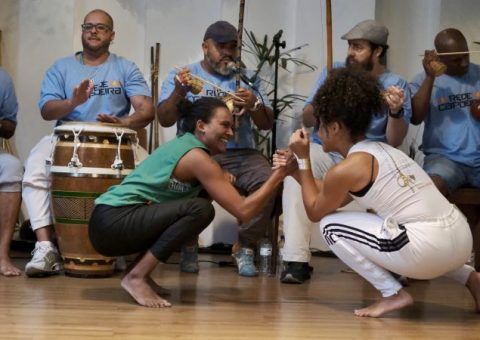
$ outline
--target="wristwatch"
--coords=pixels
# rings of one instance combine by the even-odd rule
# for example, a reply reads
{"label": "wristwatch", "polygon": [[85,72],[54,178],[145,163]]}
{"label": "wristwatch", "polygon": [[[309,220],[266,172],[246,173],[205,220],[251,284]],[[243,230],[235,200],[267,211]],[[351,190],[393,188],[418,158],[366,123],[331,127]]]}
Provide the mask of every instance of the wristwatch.
{"label": "wristwatch", "polygon": [[391,113],[393,112],[389,111],[389,116],[396,119],[401,118],[404,116],[404,111],[403,107],[396,113]]}

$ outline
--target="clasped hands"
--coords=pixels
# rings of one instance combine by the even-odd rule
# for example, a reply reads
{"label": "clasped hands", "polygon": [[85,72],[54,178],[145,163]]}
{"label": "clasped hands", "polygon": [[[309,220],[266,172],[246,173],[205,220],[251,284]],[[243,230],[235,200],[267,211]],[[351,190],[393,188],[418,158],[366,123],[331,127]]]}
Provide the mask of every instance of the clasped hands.
{"label": "clasped hands", "polygon": [[286,172],[286,176],[294,174],[298,169],[298,164],[297,159],[309,159],[310,148],[309,146],[310,142],[310,138],[308,131],[304,128],[295,131],[290,137],[289,142],[288,149],[277,150],[272,158],[272,171],[281,170]]}

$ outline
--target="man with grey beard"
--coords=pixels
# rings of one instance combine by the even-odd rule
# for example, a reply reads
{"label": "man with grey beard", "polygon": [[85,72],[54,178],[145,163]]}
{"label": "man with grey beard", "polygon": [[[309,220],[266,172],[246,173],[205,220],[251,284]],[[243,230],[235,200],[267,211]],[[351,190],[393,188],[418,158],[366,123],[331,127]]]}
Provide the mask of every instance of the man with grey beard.
{"label": "man with grey beard", "polygon": [[[259,152],[255,148],[253,137],[252,124],[261,130],[269,130],[273,127],[274,121],[273,112],[260,80],[256,79],[248,84],[243,81],[237,90],[233,68],[237,53],[237,31],[235,27],[226,21],[218,21],[207,27],[202,44],[204,56],[203,60],[189,65],[180,70],[172,70],[162,85],[157,114],[162,126],[169,127],[177,123],[178,133],[182,133],[182,123],[180,119],[177,104],[184,99],[192,101],[205,96],[221,97],[225,100],[231,99],[237,115],[236,137],[227,143],[227,152],[214,157],[216,161],[235,179],[235,185],[241,194],[246,196],[258,189],[270,176],[271,172],[270,165],[267,159]],[[253,248],[272,222],[271,215],[273,204],[273,199],[264,209],[262,213],[250,222],[239,227],[238,242],[233,245],[232,254],[237,263],[239,274],[243,276],[257,276],[257,270],[253,262],[254,256]],[[182,247],[181,271],[196,273],[199,272],[197,252],[197,239]],[[195,75],[207,81],[203,83],[203,87],[197,85]],[[218,86],[211,86],[208,82]]]}

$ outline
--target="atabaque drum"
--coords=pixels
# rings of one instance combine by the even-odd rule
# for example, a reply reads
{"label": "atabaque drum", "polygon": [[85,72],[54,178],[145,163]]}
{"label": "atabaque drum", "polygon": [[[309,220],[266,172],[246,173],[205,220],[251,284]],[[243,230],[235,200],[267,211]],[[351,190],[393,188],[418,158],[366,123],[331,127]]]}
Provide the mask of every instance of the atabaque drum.
{"label": "atabaque drum", "polygon": [[56,127],[52,136],[52,152],[46,163],[51,163],[52,186],[52,192],[55,221],[55,230],[59,247],[64,263],[64,270],[66,275],[81,277],[106,277],[112,275],[115,267],[115,258],[102,256],[93,248],[88,235],[88,226],[90,217],[94,207],[94,200],[112,186],[120,183],[122,179],[134,169],[135,165],[136,150],[138,143],[135,131],[114,124],[98,123],[72,122]]}

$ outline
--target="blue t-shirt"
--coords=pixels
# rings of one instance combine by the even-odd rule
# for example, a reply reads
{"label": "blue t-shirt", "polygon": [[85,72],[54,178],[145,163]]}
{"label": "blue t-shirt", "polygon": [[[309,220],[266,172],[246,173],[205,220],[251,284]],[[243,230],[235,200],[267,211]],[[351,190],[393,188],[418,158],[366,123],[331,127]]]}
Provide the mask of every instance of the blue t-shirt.
{"label": "blue t-shirt", "polygon": [[83,79],[91,79],[95,84],[88,100],[75,108],[71,113],[61,119],[57,124],[61,124],[61,121],[95,121],[98,114],[102,113],[120,117],[130,114],[130,97],[140,95],[151,97],[147,83],[138,68],[133,62],[111,53],[108,58],[103,64],[96,66],[85,65],[76,57],[80,52],[78,54],[63,58],[54,63],[47,71],[42,83],[39,104],[40,111],[49,100],[64,100],[72,97],[74,88],[78,86]]}
{"label": "blue t-shirt", "polygon": [[[204,70],[200,62],[196,62],[187,66],[191,73],[198,76],[203,79],[213,83],[221,88],[234,93],[236,89],[234,76],[224,76],[216,74],[211,74]],[[237,142],[233,138],[227,145],[227,149],[235,149],[244,148],[255,149],[253,137],[252,124],[249,113],[245,113],[240,121],[240,125],[237,131],[239,137]],[[186,98],[192,102],[202,97],[208,96],[213,97],[223,97],[227,93],[216,89],[209,84],[205,83],[201,92],[196,95],[188,91]],[[178,71],[172,70],[162,84],[161,92],[159,102],[168,98],[173,91],[175,84],[174,80]],[[263,98],[263,102],[267,107],[271,107],[270,103],[261,82],[258,77],[254,84],[253,92],[258,98],[259,94]],[[252,88],[243,82],[241,82],[241,86],[245,88]]]}
{"label": "blue t-shirt", "polygon": [[[404,101],[403,106],[404,114],[403,118],[408,127],[412,115],[411,106],[411,94],[406,81],[399,76],[386,70],[383,74],[380,75],[378,79],[381,90],[385,90],[392,86],[396,86],[400,88],[404,91]],[[366,136],[370,140],[386,142],[386,128],[388,120],[388,107],[385,107],[383,112],[379,115],[373,115]],[[310,104],[319,88],[324,82],[328,74],[327,68],[323,68],[314,88],[304,104]],[[322,144],[317,132],[319,132],[316,129],[312,135],[312,142]],[[333,67],[334,68],[346,67],[344,62],[334,62]]]}
{"label": "blue t-shirt", "polygon": [[9,74],[0,66],[0,120],[8,120],[17,123],[17,119],[16,118],[18,109],[18,105],[13,83],[13,82]]}
{"label": "blue t-shirt", "polygon": [[[480,66],[475,64],[471,63],[468,71],[463,77],[454,77],[445,74],[435,78],[430,101],[430,109],[424,120],[425,125],[423,135],[422,151],[426,154],[441,154],[454,161],[473,167],[480,167],[480,120],[475,119],[470,113],[470,106],[473,100],[480,99]],[[410,84],[412,95],[416,93],[425,79],[425,73],[423,72],[416,76]]]}

